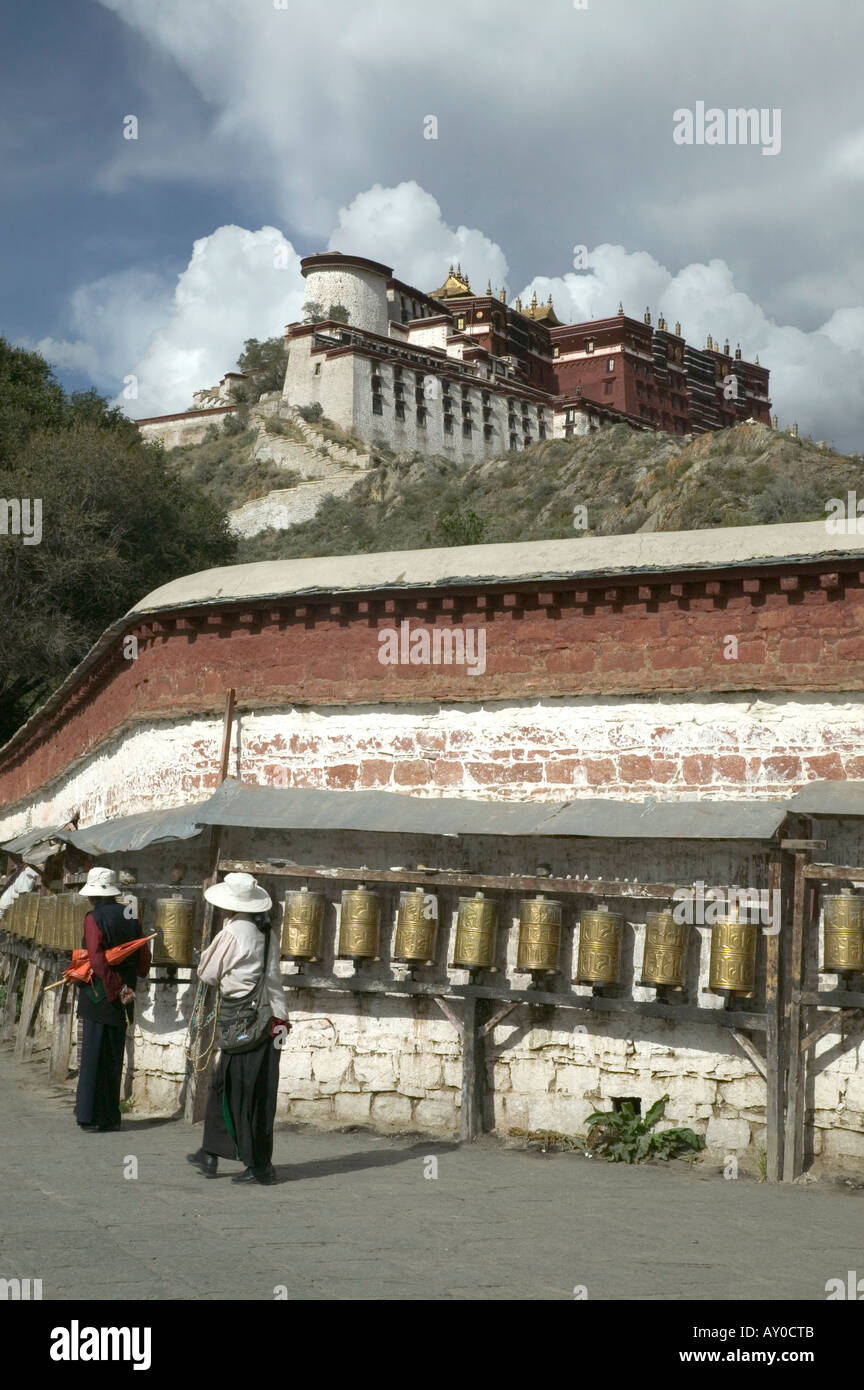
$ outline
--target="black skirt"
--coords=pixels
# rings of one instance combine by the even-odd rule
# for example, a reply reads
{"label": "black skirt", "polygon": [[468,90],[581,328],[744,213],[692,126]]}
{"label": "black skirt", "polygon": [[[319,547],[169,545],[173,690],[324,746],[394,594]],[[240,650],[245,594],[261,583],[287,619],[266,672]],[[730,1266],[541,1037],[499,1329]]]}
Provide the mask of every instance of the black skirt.
{"label": "black skirt", "polygon": [[76,1095],[75,1118],[78,1124],[119,1125],[121,1120],[119,1106],[125,1048],[126,1028],[85,1018],[81,1021],[83,1034]]}
{"label": "black skirt", "polygon": [[271,1163],[273,1146],[273,1128],[277,1098],[280,1052],[268,1034],[257,1047],[247,1052],[233,1054],[221,1053],[208,1098],[202,1143],[203,1150],[223,1158],[241,1160],[248,1168],[263,1169]]}

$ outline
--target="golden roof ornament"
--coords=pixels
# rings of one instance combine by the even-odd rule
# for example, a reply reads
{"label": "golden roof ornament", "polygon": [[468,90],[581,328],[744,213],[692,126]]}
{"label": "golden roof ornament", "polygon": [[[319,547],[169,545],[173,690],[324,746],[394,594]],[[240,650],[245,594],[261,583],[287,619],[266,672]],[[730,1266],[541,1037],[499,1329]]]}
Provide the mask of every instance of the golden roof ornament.
{"label": "golden roof ornament", "polygon": [[648,306],[647,305],[643,318],[643,322],[650,327],[651,323],[651,319],[650,310]]}
{"label": "golden roof ornament", "polygon": [[681,326],[680,321],[676,321],[675,332],[676,336],[681,337]]}
{"label": "golden roof ornament", "polygon": [[623,303],[620,299],[617,312],[619,316],[624,314]]}
{"label": "golden roof ornament", "polygon": [[491,297],[492,293],[491,280],[490,278],[487,282],[486,295]]}
{"label": "golden roof ornament", "polygon": [[758,352],[755,357],[755,362],[754,364],[758,366],[759,364],[759,359]]}
{"label": "golden roof ornament", "polygon": [[658,321],[658,327],[660,331],[666,331],[667,327],[666,321],[661,311]]}
{"label": "golden roof ornament", "polygon": [[506,304],[506,287],[502,287],[500,293],[500,301]]}
{"label": "golden roof ornament", "polygon": [[517,297],[516,304],[516,308],[518,312],[522,313],[522,302],[521,297]]}

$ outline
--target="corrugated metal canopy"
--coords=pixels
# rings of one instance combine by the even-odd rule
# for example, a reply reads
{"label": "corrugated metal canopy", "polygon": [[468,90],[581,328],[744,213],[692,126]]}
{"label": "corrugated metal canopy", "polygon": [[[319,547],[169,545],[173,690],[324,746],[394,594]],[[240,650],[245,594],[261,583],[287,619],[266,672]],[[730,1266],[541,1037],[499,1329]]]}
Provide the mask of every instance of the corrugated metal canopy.
{"label": "corrugated metal canopy", "polygon": [[[592,838],[769,841],[776,835],[789,809],[786,803],[694,800],[628,802],[609,799],[578,799],[567,803],[543,802],[499,803],[458,798],[422,798],[393,792],[286,789],[238,782],[230,778],[205,802],[130,815],[77,831],[48,827],[27,832],[0,847],[19,855],[50,839],[70,843],[87,855],[135,852],[154,844],[193,838],[206,826],[233,826],[254,829],[352,831],[433,835],[562,836]],[[864,814],[864,783],[859,785],[860,814]],[[833,808],[825,808],[823,814],[841,813]]]}
{"label": "corrugated metal canopy", "polygon": [[419,798],[392,792],[361,792],[265,787],[228,781],[196,812],[200,823],[279,829],[361,830],[389,833],[415,833],[435,835],[558,835],[604,838],[736,839],[766,841],[773,838],[788,813],[785,804],[768,802],[648,801],[635,803],[608,799],[575,800],[564,804],[539,801],[507,804],[457,798]]}
{"label": "corrugated metal canopy", "polygon": [[790,811],[804,815],[864,817],[864,781],[842,780],[838,781],[822,780],[808,784],[793,796],[788,804]]}

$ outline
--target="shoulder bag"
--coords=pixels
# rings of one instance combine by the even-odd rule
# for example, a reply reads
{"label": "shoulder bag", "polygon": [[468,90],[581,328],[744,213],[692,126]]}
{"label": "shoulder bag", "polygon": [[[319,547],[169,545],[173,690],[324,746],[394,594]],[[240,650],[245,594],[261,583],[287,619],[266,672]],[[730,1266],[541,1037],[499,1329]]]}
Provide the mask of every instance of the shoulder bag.
{"label": "shoulder bag", "polygon": [[271,926],[267,932],[263,968],[260,977],[247,994],[229,999],[223,997],[220,990],[217,1008],[216,1027],[216,1042],[221,1051],[230,1054],[251,1051],[260,1044],[267,1034],[272,1013],[265,999],[268,961],[272,931]]}

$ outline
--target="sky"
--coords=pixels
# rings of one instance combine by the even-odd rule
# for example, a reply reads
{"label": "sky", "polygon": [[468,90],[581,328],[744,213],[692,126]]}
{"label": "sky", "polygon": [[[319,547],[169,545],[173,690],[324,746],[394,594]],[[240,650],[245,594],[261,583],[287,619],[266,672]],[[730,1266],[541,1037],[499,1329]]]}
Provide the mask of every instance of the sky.
{"label": "sky", "polygon": [[[680,321],[687,339],[702,348],[708,334],[770,367],[772,399],[781,423],[847,451],[864,451],[864,109],[859,99],[864,7],[836,0],[545,0],[141,0],[45,0],[8,9],[0,55],[0,335],[44,352],[70,390],[94,385],[136,418],[182,410],[233,366],[246,338],[278,335],[303,309],[302,255],[330,248],[392,264],[397,277],[427,291],[442,283],[450,262],[460,261],[476,290],[506,287],[508,299],[552,296],[559,319],[573,321],[624,311]],[[733,144],[727,112],[741,107],[762,113],[759,129]]]}

